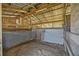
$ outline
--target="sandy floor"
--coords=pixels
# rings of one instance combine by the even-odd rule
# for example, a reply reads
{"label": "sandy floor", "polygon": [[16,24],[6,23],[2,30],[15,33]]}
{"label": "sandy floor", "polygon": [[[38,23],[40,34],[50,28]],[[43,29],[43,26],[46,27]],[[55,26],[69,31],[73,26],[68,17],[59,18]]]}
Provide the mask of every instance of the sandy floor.
{"label": "sandy floor", "polygon": [[36,42],[31,42],[24,44],[17,47],[11,49],[7,51],[4,51],[4,55],[9,56],[64,56],[65,55],[64,48],[62,45],[53,44],[51,45],[47,45]]}

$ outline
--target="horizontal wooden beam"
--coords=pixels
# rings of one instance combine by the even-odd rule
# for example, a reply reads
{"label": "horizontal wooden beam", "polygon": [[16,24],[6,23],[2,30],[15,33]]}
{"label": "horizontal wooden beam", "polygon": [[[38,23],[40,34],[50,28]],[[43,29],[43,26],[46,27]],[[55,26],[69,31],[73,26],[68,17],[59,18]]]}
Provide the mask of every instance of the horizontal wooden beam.
{"label": "horizontal wooden beam", "polygon": [[52,23],[62,21],[64,20],[58,20],[56,21],[50,21],[38,23],[32,24],[33,25],[37,25],[41,24]]}

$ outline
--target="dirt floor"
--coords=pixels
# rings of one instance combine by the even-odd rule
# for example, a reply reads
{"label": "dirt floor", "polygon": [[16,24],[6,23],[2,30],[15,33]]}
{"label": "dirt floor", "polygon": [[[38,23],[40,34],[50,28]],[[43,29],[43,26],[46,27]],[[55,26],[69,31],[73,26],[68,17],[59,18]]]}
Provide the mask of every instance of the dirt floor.
{"label": "dirt floor", "polygon": [[4,50],[4,56],[65,56],[65,53],[63,45],[53,44],[46,45],[48,44],[46,44],[33,41],[30,42],[25,44],[23,44],[14,48],[8,50]]}

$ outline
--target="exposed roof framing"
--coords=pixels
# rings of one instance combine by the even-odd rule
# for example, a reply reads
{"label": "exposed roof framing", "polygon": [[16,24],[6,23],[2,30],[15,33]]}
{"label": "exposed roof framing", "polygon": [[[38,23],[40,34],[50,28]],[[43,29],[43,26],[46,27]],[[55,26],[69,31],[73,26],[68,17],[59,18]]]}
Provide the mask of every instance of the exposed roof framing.
{"label": "exposed roof framing", "polygon": [[21,13],[27,13],[27,11],[25,11],[15,6],[15,5],[3,4],[2,6],[3,8],[1,9],[6,10],[10,10]]}
{"label": "exposed roof framing", "polygon": [[[25,19],[28,20],[29,23],[32,25],[44,24],[43,23],[52,23],[52,22],[56,22],[56,21],[63,21],[63,19],[64,17],[62,17],[64,15],[64,12],[62,11],[63,13],[58,12],[57,15],[53,13],[53,11],[55,12],[56,11],[60,9],[63,9],[64,10],[64,4],[61,3],[6,3],[6,4],[2,4],[2,10],[3,10],[3,13],[2,13],[3,15],[8,15],[8,16],[16,16],[16,17],[19,17],[20,16],[20,17],[23,17],[23,19]],[[60,20],[57,20],[58,19],[57,16],[59,17]],[[62,16],[59,15],[62,15]],[[59,6],[60,5],[60,6]],[[69,6],[69,5],[68,5]],[[60,14],[59,14],[60,13]],[[62,18],[61,17],[62,17]],[[54,21],[55,20],[55,21]]]}
{"label": "exposed roof framing", "polygon": [[[20,8],[16,6],[17,4],[14,5],[14,4],[2,4],[3,7],[3,10],[12,10],[12,11],[19,12],[19,13],[25,13],[25,14],[28,14],[28,15],[32,13],[35,13],[37,11],[41,10],[41,9],[48,8],[53,6],[55,6],[60,4],[51,4],[51,5],[50,4],[41,4],[37,6],[39,7],[38,9],[31,4],[25,4],[23,7],[23,8]],[[33,10],[29,12],[27,12],[27,10],[26,11],[23,8],[27,7],[29,9],[30,7],[33,7]],[[43,6],[43,5],[46,5],[46,6]],[[41,5],[41,6],[40,6]],[[40,6],[40,7],[39,6]],[[43,6],[43,7],[42,6]],[[41,7],[41,8],[40,8]],[[34,10],[35,9],[35,10]]]}
{"label": "exposed roof framing", "polygon": [[40,21],[38,22],[43,22],[36,16],[38,15],[32,14],[32,16],[33,16],[38,20]]}

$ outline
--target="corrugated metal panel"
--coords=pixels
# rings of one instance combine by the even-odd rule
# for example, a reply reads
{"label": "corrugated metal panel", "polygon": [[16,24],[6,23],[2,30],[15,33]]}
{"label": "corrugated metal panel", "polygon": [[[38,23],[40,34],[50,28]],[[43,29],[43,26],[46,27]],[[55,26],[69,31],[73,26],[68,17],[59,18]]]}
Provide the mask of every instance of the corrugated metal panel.
{"label": "corrugated metal panel", "polygon": [[43,41],[51,43],[63,44],[64,40],[63,35],[63,29],[46,29],[45,28],[44,37]]}

